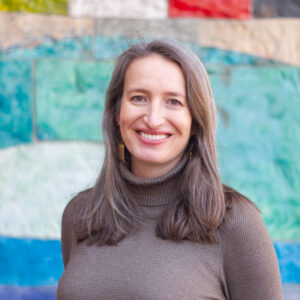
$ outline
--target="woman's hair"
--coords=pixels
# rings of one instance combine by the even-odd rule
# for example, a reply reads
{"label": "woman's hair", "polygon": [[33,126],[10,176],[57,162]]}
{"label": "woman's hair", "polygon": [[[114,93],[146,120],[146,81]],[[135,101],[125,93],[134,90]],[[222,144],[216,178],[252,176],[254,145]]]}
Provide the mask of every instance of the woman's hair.
{"label": "woman's hair", "polygon": [[186,239],[198,242],[216,242],[216,230],[225,217],[227,204],[225,200],[225,193],[231,191],[221,183],[215,143],[216,129],[217,124],[215,103],[207,73],[203,65],[194,53],[176,42],[167,40],[154,40],[134,45],[126,50],[117,60],[107,92],[106,99],[106,105],[103,118],[103,125],[106,153],[101,172],[94,187],[77,195],[75,221],[75,234],[78,242],[88,239],[88,244],[109,245],[114,245],[137,228],[143,220],[139,207],[130,194],[126,184],[120,173],[118,154],[118,145],[120,141],[120,133],[116,118],[119,114],[126,70],[135,59],[153,54],[157,54],[178,64],[183,72],[186,84],[187,102],[192,118],[192,134],[187,149],[192,149],[192,154],[183,171],[181,183],[181,195],[163,211],[157,222],[156,233],[159,238],[180,241]]}

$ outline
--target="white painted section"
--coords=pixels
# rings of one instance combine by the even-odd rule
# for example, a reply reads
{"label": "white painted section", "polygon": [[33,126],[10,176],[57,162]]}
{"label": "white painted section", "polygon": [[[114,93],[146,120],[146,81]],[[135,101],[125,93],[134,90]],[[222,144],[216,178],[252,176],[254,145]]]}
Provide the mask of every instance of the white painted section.
{"label": "white painted section", "polygon": [[168,0],[69,0],[69,15],[76,17],[84,17],[119,18],[149,19],[166,19],[168,16]]}
{"label": "white painted section", "polygon": [[0,235],[14,237],[26,237],[56,239],[60,238],[61,217],[64,208],[73,195],[86,188],[92,186],[100,170],[104,156],[104,146],[96,143],[82,142],[41,142],[4,149],[0,150]]}

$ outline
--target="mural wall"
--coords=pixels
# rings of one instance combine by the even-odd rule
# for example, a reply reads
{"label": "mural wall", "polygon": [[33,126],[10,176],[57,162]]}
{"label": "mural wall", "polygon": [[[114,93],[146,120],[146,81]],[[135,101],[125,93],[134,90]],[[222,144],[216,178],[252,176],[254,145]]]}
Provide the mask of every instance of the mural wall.
{"label": "mural wall", "polygon": [[281,1],[269,0],[184,0],[130,0],[126,1],[66,0],[18,0],[12,1],[0,0],[0,299],[55,299],[56,284],[63,271],[60,243],[60,229],[62,212],[72,195],[93,184],[100,169],[104,153],[101,123],[105,94],[115,59],[130,43],[150,38],[169,38],[176,39],[192,49],[204,63],[209,73],[217,103],[219,116],[218,148],[224,182],[239,190],[255,202],[262,212],[262,216],[274,242],[280,265],[281,276],[286,300],[298,299],[300,292],[300,70],[300,3],[296,0]]}

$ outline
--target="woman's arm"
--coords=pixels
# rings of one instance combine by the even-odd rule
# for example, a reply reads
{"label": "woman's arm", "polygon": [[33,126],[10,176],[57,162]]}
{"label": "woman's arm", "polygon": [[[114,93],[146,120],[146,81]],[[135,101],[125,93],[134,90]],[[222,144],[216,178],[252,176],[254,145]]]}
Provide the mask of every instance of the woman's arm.
{"label": "woman's arm", "polygon": [[242,199],[233,205],[232,217],[222,226],[222,243],[221,264],[220,268],[224,286],[224,291],[229,300],[282,300],[282,296],[281,283],[279,269],[276,253],[271,239],[261,218],[259,211],[250,203]]}
{"label": "woman's arm", "polygon": [[68,204],[64,210],[62,218],[61,233],[61,244],[62,254],[64,267],[65,269],[67,265],[69,260],[72,247],[75,242],[75,237],[73,227],[73,221],[72,223],[73,217],[73,212],[72,208],[73,206],[72,199]]}

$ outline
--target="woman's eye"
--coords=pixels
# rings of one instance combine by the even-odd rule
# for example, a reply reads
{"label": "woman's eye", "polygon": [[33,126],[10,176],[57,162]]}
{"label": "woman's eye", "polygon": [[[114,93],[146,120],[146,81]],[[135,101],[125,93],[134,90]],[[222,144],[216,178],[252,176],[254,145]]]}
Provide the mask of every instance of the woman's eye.
{"label": "woman's eye", "polygon": [[169,102],[171,105],[176,106],[181,106],[182,104],[179,100],[175,99],[170,99]]}
{"label": "woman's eye", "polygon": [[131,99],[131,101],[138,103],[140,103],[146,101],[145,97],[140,95],[135,95],[137,96],[133,96]]}

